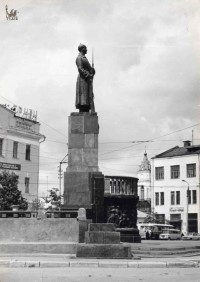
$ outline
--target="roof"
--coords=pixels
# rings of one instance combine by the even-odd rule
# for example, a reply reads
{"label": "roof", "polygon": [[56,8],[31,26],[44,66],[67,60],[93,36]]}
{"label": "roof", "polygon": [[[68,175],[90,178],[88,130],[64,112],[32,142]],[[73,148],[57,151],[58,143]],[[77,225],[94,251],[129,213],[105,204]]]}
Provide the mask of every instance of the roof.
{"label": "roof", "polygon": [[150,171],[151,169],[150,161],[148,159],[146,151],[145,151],[142,163],[141,164],[139,167],[139,168],[138,172],[145,171]]}
{"label": "roof", "polygon": [[159,154],[152,158],[152,159],[159,158],[173,157],[178,156],[192,155],[196,154],[200,154],[200,145],[196,145],[194,146],[181,147],[177,146],[172,148],[160,154]]}

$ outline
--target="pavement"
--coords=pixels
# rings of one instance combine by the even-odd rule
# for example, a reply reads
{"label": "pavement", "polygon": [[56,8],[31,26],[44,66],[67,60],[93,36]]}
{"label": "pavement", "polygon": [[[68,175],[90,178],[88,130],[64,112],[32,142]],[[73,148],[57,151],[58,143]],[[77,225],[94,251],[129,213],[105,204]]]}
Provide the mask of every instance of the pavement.
{"label": "pavement", "polygon": [[188,257],[184,257],[176,256],[164,258],[146,258],[134,257],[134,255],[132,259],[108,259],[82,258],[78,258],[74,255],[37,254],[4,254],[0,256],[0,267],[7,267],[11,268],[20,267],[50,268],[57,267],[74,267],[81,268],[79,267],[88,268],[200,268],[200,255],[196,256]]}
{"label": "pavement", "polygon": [[[8,253],[0,254],[0,268],[24,268],[22,267],[31,268],[56,268],[60,267],[87,268],[200,268],[200,253],[198,250],[200,246],[200,242],[180,242],[174,241],[172,242],[151,241],[145,241],[140,244],[131,244],[131,246],[133,257],[130,259],[112,259],[108,258],[104,259],[90,258],[77,258],[75,254],[59,254],[37,253]],[[136,252],[134,256],[134,250],[136,251],[138,249],[142,249],[148,251],[155,251],[160,255],[153,257],[148,257],[140,256]],[[197,250],[196,254],[192,252],[184,255],[179,253],[182,248],[190,250],[195,247]],[[163,252],[163,250],[173,250],[173,254],[170,256],[168,253],[167,257]]]}

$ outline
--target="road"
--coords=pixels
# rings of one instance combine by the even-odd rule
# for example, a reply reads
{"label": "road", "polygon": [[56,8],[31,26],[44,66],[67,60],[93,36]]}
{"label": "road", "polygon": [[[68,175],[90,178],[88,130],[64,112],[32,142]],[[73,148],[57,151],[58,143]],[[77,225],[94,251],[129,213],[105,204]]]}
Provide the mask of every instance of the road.
{"label": "road", "polygon": [[179,282],[177,281],[186,282],[199,282],[199,268],[189,268],[157,269],[152,268],[150,269],[133,269],[135,268],[130,269],[98,268],[99,269],[77,268],[43,268],[45,269],[37,268],[0,268],[0,282],[64,282],[120,282],[156,282],[160,281],[165,282]]}

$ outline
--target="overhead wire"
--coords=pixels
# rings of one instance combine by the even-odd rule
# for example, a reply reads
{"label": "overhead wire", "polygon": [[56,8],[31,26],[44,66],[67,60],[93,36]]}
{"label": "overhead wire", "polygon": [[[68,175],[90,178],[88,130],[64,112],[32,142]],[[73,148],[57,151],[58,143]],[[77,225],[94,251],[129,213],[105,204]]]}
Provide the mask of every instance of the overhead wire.
{"label": "overhead wire", "polygon": [[[145,141],[132,141],[122,142],[116,141],[106,142],[102,142],[98,143],[101,144],[124,143],[131,143],[135,142],[130,146],[128,146],[113,150],[108,152],[102,153],[99,155],[101,156],[109,154],[130,148],[140,145],[144,143],[150,142],[154,142],[156,141],[160,142],[160,141],[164,142],[181,141],[179,140],[157,140],[157,139],[171,135],[175,133],[183,131],[196,126],[200,125],[200,123],[199,123],[192,125],[169,133],[161,135]],[[39,123],[40,122],[47,126],[61,135],[67,138],[67,136],[61,132],[56,129],[45,122],[39,119]],[[53,142],[67,145],[67,142],[63,142],[54,140],[46,139],[46,142]],[[59,162],[59,160],[55,158],[43,156],[40,155],[41,158],[45,158],[55,160]],[[0,94],[1,97],[10,103],[14,105],[15,103],[12,102],[1,95]],[[111,164],[114,165],[119,165],[134,166],[138,166],[136,165],[117,164]],[[122,158],[126,158],[141,157],[139,156],[133,156],[129,157],[120,157]],[[153,150],[161,150],[159,149],[150,149]],[[31,147],[36,150],[38,149],[33,147]],[[99,159],[102,160],[107,160],[105,159]],[[196,139],[194,140],[198,140],[200,139]],[[134,143],[136,142],[138,142],[138,143]],[[43,165],[45,164],[44,162]]]}
{"label": "overhead wire", "polygon": [[200,125],[200,122],[194,125],[190,126],[189,126],[185,128],[171,132],[170,133],[159,136],[145,141],[138,141],[138,143],[134,143],[133,145],[127,147],[123,147],[119,149],[114,150],[104,153],[100,154],[103,155],[104,155],[119,151],[129,148],[143,144],[143,143],[153,141],[160,138],[171,135],[172,134],[183,131],[190,128],[195,127]]}

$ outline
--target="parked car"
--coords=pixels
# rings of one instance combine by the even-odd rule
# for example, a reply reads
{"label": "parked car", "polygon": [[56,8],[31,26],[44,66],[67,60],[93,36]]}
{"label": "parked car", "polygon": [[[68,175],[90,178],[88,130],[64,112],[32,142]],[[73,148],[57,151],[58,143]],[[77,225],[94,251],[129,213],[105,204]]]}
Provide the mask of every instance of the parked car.
{"label": "parked car", "polygon": [[200,234],[198,233],[196,233],[192,232],[194,233],[189,233],[186,235],[182,236],[182,240],[200,240]]}
{"label": "parked car", "polygon": [[181,238],[181,231],[177,229],[164,229],[162,233],[160,235],[160,239],[165,240],[180,240]]}

